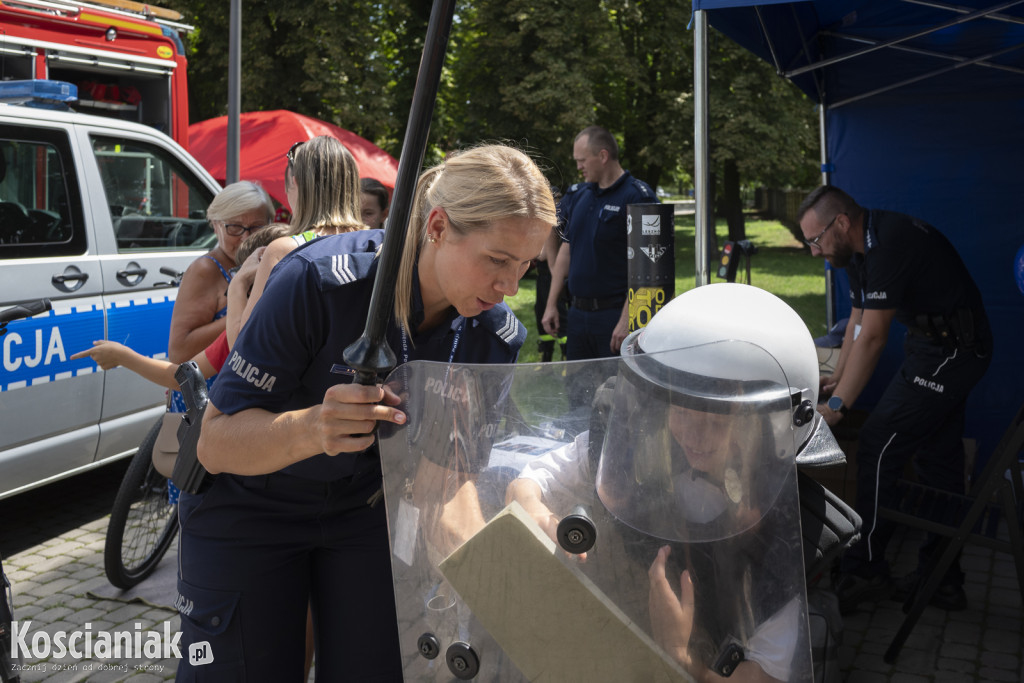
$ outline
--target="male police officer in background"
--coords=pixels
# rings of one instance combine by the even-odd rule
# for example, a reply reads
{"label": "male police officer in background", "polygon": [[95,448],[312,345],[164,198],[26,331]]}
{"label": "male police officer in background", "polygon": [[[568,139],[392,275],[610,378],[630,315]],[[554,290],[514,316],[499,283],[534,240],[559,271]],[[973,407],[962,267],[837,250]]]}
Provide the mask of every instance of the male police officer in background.
{"label": "male police officer in background", "polygon": [[618,356],[622,342],[629,333],[626,224],[628,204],[658,202],[656,195],[646,183],[635,178],[620,165],[617,142],[608,131],[598,126],[590,126],[579,133],[574,142],[573,156],[585,182],[572,185],[559,205],[559,227],[563,232],[563,242],[551,268],[552,282],[542,323],[547,333],[558,338],[559,317],[557,303],[567,276],[571,302],[567,332],[567,359],[572,360]]}
{"label": "male police officer in background", "polygon": [[[962,437],[967,396],[989,366],[992,338],[980,293],[955,249],[942,234],[919,219],[887,211],[863,209],[841,189],[824,185],[811,193],[801,204],[797,217],[807,245],[836,268],[846,268],[849,277],[852,310],[835,373],[822,377],[822,393],[832,397],[818,408],[830,425],[835,425],[858,398],[878,362],[894,318],[906,325],[905,359],[860,432],[857,456],[857,492],[855,508],[863,520],[861,540],[844,555],[836,589],[843,611],[853,610],[860,601],[887,597],[893,588],[884,554],[892,526],[876,518],[876,509],[893,503],[895,483],[913,455],[919,479],[928,486],[964,493],[964,452]],[[947,610],[966,609],[962,570],[954,563],[931,602]],[[935,536],[920,548],[918,571],[895,586],[905,592],[912,589],[940,540]]]}

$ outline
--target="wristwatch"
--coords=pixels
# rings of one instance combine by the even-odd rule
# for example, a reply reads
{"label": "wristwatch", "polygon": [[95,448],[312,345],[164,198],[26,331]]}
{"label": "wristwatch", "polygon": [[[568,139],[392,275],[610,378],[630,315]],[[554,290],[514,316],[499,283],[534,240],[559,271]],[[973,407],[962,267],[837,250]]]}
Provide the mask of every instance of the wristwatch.
{"label": "wristwatch", "polygon": [[837,396],[833,396],[828,399],[827,404],[828,408],[834,412],[838,412],[842,415],[846,415],[849,409],[844,404],[843,399]]}

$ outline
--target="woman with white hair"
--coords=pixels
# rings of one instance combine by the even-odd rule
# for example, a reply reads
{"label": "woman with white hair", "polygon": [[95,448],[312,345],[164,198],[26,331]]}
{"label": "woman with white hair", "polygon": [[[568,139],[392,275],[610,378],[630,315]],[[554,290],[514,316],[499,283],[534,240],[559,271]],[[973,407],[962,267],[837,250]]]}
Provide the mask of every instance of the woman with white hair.
{"label": "woman with white hair", "polygon": [[224,331],[227,300],[227,284],[231,281],[230,270],[236,267],[235,254],[241,242],[253,232],[273,222],[274,209],[270,197],[262,187],[250,181],[241,181],[227,186],[213,200],[207,210],[207,217],[217,237],[217,244],[211,251],[195,260],[187,269],[182,279],[172,314],[168,344],[168,361],[180,363],[190,359],[208,346]]}

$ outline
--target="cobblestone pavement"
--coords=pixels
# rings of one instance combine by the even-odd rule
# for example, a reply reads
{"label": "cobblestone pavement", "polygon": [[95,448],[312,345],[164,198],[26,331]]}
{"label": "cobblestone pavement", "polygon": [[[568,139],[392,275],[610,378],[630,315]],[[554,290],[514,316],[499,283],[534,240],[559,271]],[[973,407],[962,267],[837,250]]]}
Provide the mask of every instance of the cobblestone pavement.
{"label": "cobblestone pavement", "polygon": [[[844,638],[838,654],[844,680],[850,683],[925,683],[966,683],[978,681],[1024,681],[1022,622],[1024,616],[1014,563],[1011,556],[968,543],[960,560],[966,575],[965,589],[968,597],[968,609],[961,612],[946,612],[934,607],[927,608],[904,645],[894,665],[884,663],[883,655],[903,621],[902,604],[891,600],[880,601],[844,618]],[[891,560],[894,575],[901,575],[915,568],[917,549],[924,535],[916,531],[899,530],[893,540]]]}
{"label": "cobblestone pavement", "polygon": [[158,631],[163,644],[165,628],[173,635],[179,631],[179,617],[173,610],[157,609],[144,605],[88,597],[89,590],[108,584],[103,571],[103,553],[107,521],[116,491],[127,465],[128,460],[0,502],[0,553],[5,571],[13,584],[15,619],[24,625],[32,622],[27,631],[27,644],[48,640],[41,634],[49,634],[53,647],[49,657],[26,659],[21,674],[24,683],[65,683],[80,681],[148,683],[175,679],[177,658],[156,656],[129,659],[115,656],[108,659],[58,656],[54,634],[76,630],[91,631],[96,645],[99,632],[141,634],[141,642],[146,643],[146,631]]}
{"label": "cobblestone pavement", "polygon": [[[32,620],[30,633],[68,631],[91,624],[94,631],[128,632],[169,629],[176,634],[179,621],[174,611],[87,597],[87,591],[105,584],[102,556],[107,517],[127,462],[123,462],[0,502],[0,556],[14,586],[15,617],[20,621]],[[896,664],[886,665],[882,656],[903,618],[899,603],[883,601],[845,618],[844,640],[839,652],[843,680],[853,683],[940,683],[1024,680],[1022,622],[1024,611],[1011,556],[968,544],[962,561],[967,574],[968,610],[953,614],[929,607],[908,640]],[[26,661],[25,682],[120,681],[143,683],[175,679],[176,658],[97,659],[51,657]],[[895,572],[911,568],[920,536],[914,532],[898,532],[892,544]]]}

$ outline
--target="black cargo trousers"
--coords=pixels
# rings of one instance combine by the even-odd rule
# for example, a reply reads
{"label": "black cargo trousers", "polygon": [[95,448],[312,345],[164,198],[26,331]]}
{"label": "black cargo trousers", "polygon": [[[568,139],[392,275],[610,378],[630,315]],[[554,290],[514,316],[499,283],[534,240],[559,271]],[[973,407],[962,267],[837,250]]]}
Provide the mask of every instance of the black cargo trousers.
{"label": "black cargo trousers", "polygon": [[[967,397],[989,366],[991,354],[987,344],[970,349],[947,348],[911,333],[904,342],[905,360],[860,431],[857,459],[857,490],[855,508],[863,520],[861,539],[844,554],[841,571],[868,578],[888,573],[885,551],[895,526],[891,521],[877,518],[878,507],[892,507],[897,501],[896,482],[902,476],[907,462],[912,458],[919,483],[943,490],[964,493],[965,450],[962,442]],[[919,551],[919,570],[924,568],[943,539],[931,534]],[[961,586],[964,577],[957,563],[953,563],[944,581]]]}

